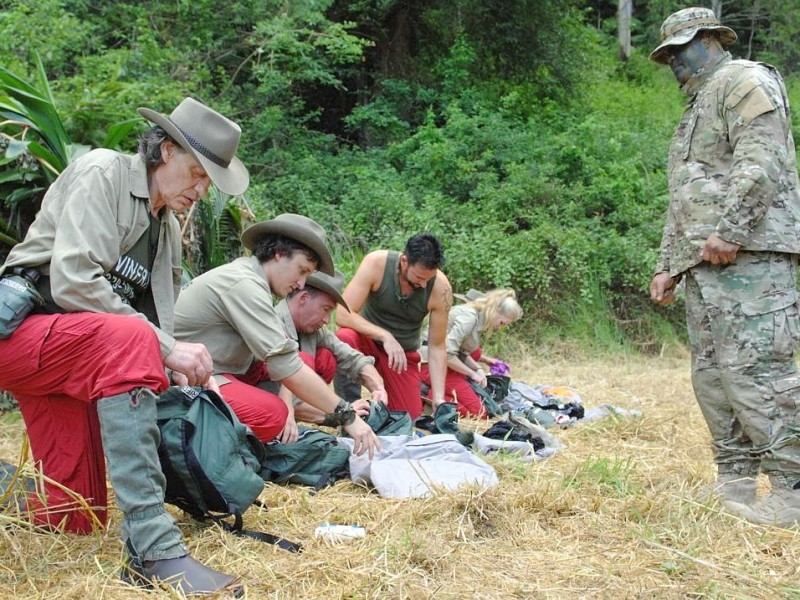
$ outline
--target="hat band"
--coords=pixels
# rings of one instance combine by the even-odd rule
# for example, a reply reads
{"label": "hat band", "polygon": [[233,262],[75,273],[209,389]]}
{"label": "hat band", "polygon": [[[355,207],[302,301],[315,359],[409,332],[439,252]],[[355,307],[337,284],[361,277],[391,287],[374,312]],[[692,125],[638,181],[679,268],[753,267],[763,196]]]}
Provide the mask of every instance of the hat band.
{"label": "hat band", "polygon": [[231,161],[226,161],[220,157],[176,124],[170,120],[185,138],[192,148],[216,164],[224,168],[228,168]]}
{"label": "hat band", "polygon": [[705,25],[720,26],[719,22],[715,19],[709,18],[697,19],[678,25],[662,36],[662,41],[686,29],[699,27]]}

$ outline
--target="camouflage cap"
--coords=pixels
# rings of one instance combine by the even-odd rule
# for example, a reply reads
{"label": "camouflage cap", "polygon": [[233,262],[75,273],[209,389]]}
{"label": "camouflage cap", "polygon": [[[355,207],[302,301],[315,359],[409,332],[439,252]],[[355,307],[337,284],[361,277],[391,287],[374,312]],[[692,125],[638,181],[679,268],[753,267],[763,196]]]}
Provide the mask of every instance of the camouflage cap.
{"label": "camouflage cap", "polygon": [[711,9],[700,7],[691,7],[676,12],[670,15],[662,24],[660,37],[661,43],[650,55],[650,60],[666,65],[668,61],[666,48],[670,46],[677,46],[685,44],[691,41],[699,31],[708,30],[719,32],[719,41],[725,46],[735,42],[738,36],[731,28],[721,25],[714,13]]}

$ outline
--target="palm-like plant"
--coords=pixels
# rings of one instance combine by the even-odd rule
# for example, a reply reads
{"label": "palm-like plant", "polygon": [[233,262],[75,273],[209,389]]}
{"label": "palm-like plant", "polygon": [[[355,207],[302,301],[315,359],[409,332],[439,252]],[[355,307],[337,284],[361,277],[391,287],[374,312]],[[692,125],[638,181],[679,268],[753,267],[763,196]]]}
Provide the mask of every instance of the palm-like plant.
{"label": "palm-like plant", "polygon": [[225,263],[241,255],[242,249],[240,240],[241,234],[246,225],[253,221],[253,213],[244,196],[232,197],[219,191],[216,187],[212,187],[206,197],[193,206],[192,210],[185,218],[183,224],[183,237],[186,251],[184,265],[184,275],[188,278]]}
{"label": "palm-like plant", "polygon": [[[23,238],[28,226],[38,210],[45,190],[72,160],[90,150],[91,146],[72,142],[59,115],[41,59],[37,53],[35,60],[36,67],[33,84],[0,66],[0,177],[0,244],[10,247]],[[110,126],[102,146],[114,148],[141,121],[132,119]]]}

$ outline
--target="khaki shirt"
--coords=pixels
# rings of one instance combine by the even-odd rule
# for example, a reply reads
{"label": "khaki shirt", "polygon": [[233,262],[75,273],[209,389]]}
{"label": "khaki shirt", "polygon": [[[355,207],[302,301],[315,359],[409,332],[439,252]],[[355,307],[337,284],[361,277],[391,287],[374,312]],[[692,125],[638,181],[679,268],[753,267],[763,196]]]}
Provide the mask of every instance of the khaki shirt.
{"label": "khaki shirt", "polygon": [[258,259],[251,256],[239,258],[225,265],[213,269],[192,280],[181,293],[175,307],[175,337],[180,340],[205,344],[213,360],[215,373],[245,374],[256,359],[265,361],[272,380],[279,381],[294,374],[303,364],[298,354],[298,343],[287,336],[282,321],[275,308],[270,288]]}
{"label": "khaki shirt", "polygon": [[[450,311],[448,317],[448,325],[446,341],[446,346],[448,358],[457,357],[462,360],[480,346],[480,336],[485,328],[485,315],[468,305],[456,305]],[[423,336],[423,342],[421,353],[423,362],[427,362],[427,339],[428,331],[426,330]]]}
{"label": "khaki shirt", "polygon": [[[114,267],[121,256],[128,252],[148,229],[150,205],[146,167],[138,155],[130,156],[105,149],[95,149],[71,163],[49,188],[42,202],[41,209],[23,241],[12,249],[1,272],[6,268],[20,266],[35,267],[49,277],[53,299],[61,308],[69,312],[98,312],[146,317],[127,304],[115,293],[104,275]],[[173,307],[179,291],[182,272],[180,226],[171,210],[161,210],[158,248],[152,268],[150,286],[160,326],[154,327],[160,342],[162,356],[166,357],[174,347],[173,328]]]}
{"label": "khaki shirt", "polygon": [[323,327],[310,334],[304,333],[298,335],[287,300],[283,299],[278,303],[276,310],[283,322],[286,334],[289,338],[298,341],[300,350],[314,357],[318,348],[328,348],[337,360],[337,371],[353,381],[359,381],[361,370],[368,364],[374,364],[375,360],[373,357],[368,357],[340,340],[332,331],[327,328]]}
{"label": "khaki shirt", "polygon": [[800,252],[800,204],[795,149],[785,88],[778,72],[767,64],[732,59],[726,52],[715,64],[711,64],[685,84],[683,89],[691,99],[673,138],[670,150],[668,170],[670,201],[661,247],[661,254],[656,270],[675,276],[701,262],[700,254],[708,236],[713,233],[749,251]]}

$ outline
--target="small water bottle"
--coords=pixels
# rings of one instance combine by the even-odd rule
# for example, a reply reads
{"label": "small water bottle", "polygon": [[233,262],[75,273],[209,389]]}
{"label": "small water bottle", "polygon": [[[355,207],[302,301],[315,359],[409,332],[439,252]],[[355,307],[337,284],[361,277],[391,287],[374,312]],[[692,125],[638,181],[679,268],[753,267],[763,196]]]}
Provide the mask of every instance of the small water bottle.
{"label": "small water bottle", "polygon": [[314,533],[315,537],[323,539],[330,542],[341,542],[364,538],[366,533],[364,527],[356,525],[340,525],[325,523],[316,528]]}

